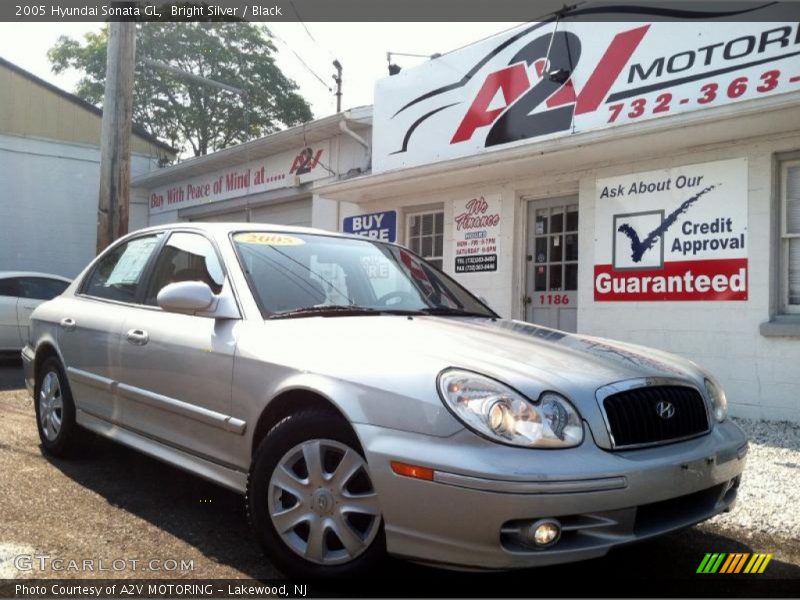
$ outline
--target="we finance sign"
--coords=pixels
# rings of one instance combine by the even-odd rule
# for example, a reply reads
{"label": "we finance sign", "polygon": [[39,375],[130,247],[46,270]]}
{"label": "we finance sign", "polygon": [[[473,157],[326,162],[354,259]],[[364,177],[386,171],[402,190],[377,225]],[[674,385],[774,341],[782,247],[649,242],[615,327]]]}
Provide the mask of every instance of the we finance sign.
{"label": "we finance sign", "polygon": [[747,159],[735,159],[600,179],[596,183],[594,301],[727,301],[748,300]]}
{"label": "we finance sign", "polygon": [[[527,24],[378,81],[375,91],[373,168],[377,172],[430,163],[586,131],[606,128],[800,90],[800,3],[792,8],[799,18],[784,23],[765,18],[771,3],[736,11],[719,2],[719,11],[693,10],[690,2],[680,12],[681,21],[647,22],[648,16],[654,19],[669,18],[670,9],[627,5],[615,23],[611,6],[604,22],[588,22],[589,10],[578,8],[560,20]],[[642,22],[629,22],[640,15]]]}

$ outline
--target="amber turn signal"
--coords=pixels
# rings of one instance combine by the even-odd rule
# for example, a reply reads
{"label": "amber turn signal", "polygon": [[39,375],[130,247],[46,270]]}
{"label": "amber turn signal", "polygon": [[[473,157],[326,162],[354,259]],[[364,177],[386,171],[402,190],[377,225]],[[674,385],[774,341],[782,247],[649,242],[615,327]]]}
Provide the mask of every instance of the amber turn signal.
{"label": "amber turn signal", "polygon": [[430,481],[433,481],[434,477],[434,473],[433,469],[399,462],[392,461],[390,464],[393,472],[399,475]]}

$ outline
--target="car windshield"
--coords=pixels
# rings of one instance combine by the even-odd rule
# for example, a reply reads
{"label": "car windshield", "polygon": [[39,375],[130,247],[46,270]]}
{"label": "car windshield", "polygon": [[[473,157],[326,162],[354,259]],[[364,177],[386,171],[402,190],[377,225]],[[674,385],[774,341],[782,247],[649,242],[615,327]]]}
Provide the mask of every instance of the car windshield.
{"label": "car windshield", "polygon": [[231,237],[255,297],[265,318],[312,315],[383,314],[387,313],[495,317],[494,313],[481,302],[447,276],[407,249],[373,241],[312,234],[257,232],[238,232]]}

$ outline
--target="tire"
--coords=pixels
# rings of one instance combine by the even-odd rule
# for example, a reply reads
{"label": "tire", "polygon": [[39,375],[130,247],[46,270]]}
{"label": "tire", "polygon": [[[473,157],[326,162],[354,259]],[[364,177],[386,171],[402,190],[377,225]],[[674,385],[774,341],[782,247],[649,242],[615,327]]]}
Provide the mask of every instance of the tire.
{"label": "tire", "polygon": [[249,476],[246,503],[253,529],[268,558],[283,574],[302,580],[329,580],[362,576],[374,570],[385,558],[386,548],[382,518],[363,452],[349,424],[340,416],[324,410],[309,409],[283,419],[270,430],[256,450]]}
{"label": "tire", "polygon": [[59,360],[55,356],[45,360],[37,372],[34,393],[34,402],[37,426],[42,448],[46,454],[53,456],[65,456],[75,449],[82,436],[82,431],[75,421],[75,407],[67,378]]}

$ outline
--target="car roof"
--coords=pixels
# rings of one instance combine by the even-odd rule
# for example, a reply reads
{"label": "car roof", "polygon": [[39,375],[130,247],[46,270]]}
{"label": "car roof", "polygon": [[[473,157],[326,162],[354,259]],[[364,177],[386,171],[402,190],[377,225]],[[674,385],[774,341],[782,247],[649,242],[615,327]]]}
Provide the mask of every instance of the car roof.
{"label": "car roof", "polygon": [[291,225],[283,225],[264,223],[232,222],[204,222],[190,221],[164,224],[146,228],[138,231],[163,230],[167,230],[189,228],[212,231],[217,233],[235,231],[248,230],[290,232],[322,234],[328,235],[336,233],[331,231],[308,227]]}
{"label": "car roof", "polygon": [[141,234],[147,232],[151,232],[193,229],[207,232],[212,235],[219,235],[223,236],[236,231],[257,231],[321,235],[345,238],[365,239],[363,237],[350,234],[315,228],[300,226],[263,223],[231,222],[178,222],[148,227],[131,233]]}
{"label": "car roof", "polygon": [[46,273],[29,271],[0,271],[0,279],[17,278],[24,277],[47,278],[53,279],[69,283],[71,283],[71,279],[58,275]]}

